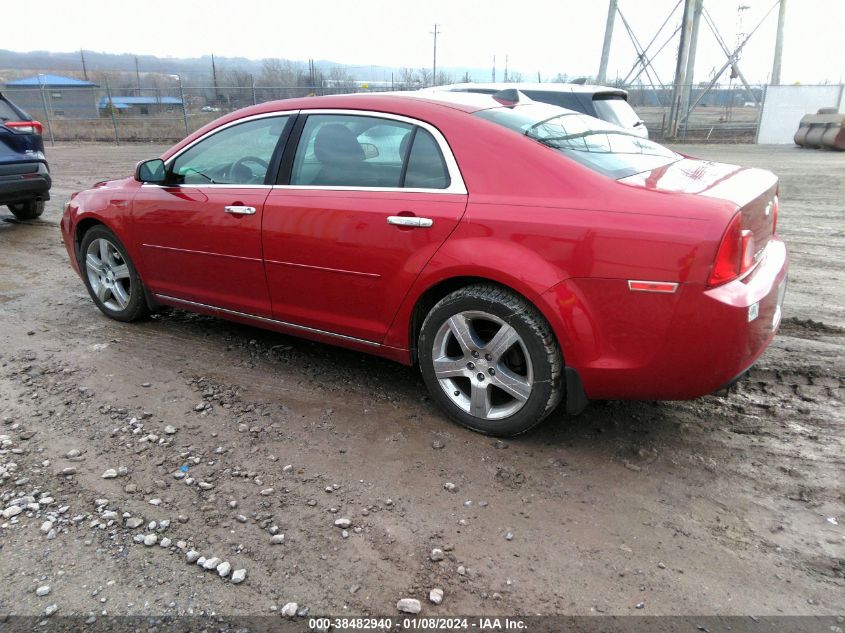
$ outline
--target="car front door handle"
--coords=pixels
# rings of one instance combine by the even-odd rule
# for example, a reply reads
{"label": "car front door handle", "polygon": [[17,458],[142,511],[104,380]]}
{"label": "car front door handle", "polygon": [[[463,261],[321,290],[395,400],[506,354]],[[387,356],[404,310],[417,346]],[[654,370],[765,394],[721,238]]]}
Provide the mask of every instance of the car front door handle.
{"label": "car front door handle", "polygon": [[235,205],[225,206],[224,209],[225,213],[235,215],[253,215],[257,213],[255,207]]}
{"label": "car front door handle", "polygon": [[431,227],[433,224],[433,220],[429,218],[410,216],[388,216],[387,221],[388,224],[407,227],[424,228]]}

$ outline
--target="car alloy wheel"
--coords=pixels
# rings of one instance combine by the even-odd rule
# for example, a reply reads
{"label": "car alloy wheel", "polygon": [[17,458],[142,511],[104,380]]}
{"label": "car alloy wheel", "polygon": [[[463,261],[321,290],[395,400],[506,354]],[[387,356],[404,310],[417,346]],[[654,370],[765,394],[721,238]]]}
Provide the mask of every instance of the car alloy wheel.
{"label": "car alloy wheel", "polygon": [[519,435],[536,426],[553,411],[563,396],[562,374],[563,366],[562,354],[549,324],[534,306],[523,297],[506,288],[492,284],[478,284],[460,288],[447,295],[431,307],[421,326],[417,348],[421,374],[434,400],[453,421],[479,432],[504,437]]}
{"label": "car alloy wheel", "polygon": [[106,226],[96,225],[82,234],[78,257],[79,268],[88,291],[97,306],[106,316],[120,321],[129,322],[144,318],[149,314],[143,283],[119,238]]}
{"label": "car alloy wheel", "polygon": [[434,339],[432,353],[434,374],[447,397],[463,411],[483,420],[496,420],[511,416],[520,410],[530,397],[533,385],[533,370],[530,356],[524,342],[513,327],[494,315],[483,311],[463,311],[454,315],[442,324]]}
{"label": "car alloy wheel", "polygon": [[91,241],[86,250],[85,259],[86,273],[92,291],[105,307],[116,312],[121,312],[127,308],[132,294],[132,281],[129,268],[117,247],[106,238],[101,237]]}

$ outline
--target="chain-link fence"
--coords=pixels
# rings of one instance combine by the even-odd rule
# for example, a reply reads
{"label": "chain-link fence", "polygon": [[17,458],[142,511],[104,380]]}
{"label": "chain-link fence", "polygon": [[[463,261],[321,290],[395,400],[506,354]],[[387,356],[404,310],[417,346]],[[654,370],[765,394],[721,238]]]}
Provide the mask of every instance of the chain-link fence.
{"label": "chain-link fence", "polygon": [[[384,85],[374,86],[360,82],[326,82],[313,86],[265,86],[261,85],[189,87],[176,84],[166,88],[114,89],[107,85],[82,87],[47,85],[24,88],[3,88],[2,93],[41,122],[48,141],[150,142],[170,142],[177,141],[225,113],[262,102],[303,96],[390,90],[399,86]],[[677,137],[681,140],[721,142],[750,142],[755,139],[763,92],[762,87],[724,86],[717,85],[707,90],[700,86],[689,87],[691,116],[682,118]],[[673,93],[673,86],[637,86],[628,86],[629,102],[648,127],[652,138],[664,139]]]}
{"label": "chain-link fence", "polygon": [[[717,84],[709,87],[700,85],[685,86],[688,102],[680,105],[679,125],[675,140],[686,141],[729,142],[753,142],[756,136],[765,91],[763,86],[723,85]],[[669,132],[668,128],[674,90],[673,84],[657,87],[639,85],[623,87],[628,91],[628,101],[649,128],[651,138],[658,140],[666,138]]]}

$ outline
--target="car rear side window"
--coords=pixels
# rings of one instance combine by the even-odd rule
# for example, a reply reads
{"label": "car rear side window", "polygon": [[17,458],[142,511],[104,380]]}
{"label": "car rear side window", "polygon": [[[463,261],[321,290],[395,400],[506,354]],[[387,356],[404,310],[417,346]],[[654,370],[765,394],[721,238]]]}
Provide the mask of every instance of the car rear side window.
{"label": "car rear side window", "polygon": [[402,151],[410,138],[413,128],[411,124],[375,117],[339,114],[309,115],[302,132],[295,155],[290,185],[311,186],[400,187],[404,157]]}
{"label": "car rear side window", "polygon": [[584,108],[576,95],[572,93],[553,91],[533,91],[529,90],[524,92],[530,99],[581,112],[584,112]]}
{"label": "car rear side window", "polygon": [[449,186],[450,180],[445,162],[436,141],[428,131],[412,124],[386,118],[348,114],[314,114],[309,116],[303,128],[294,159],[290,181],[290,185],[321,187],[412,188],[443,189]]}
{"label": "car rear side window", "polygon": [[404,187],[411,188],[445,189],[450,186],[450,179],[446,165],[439,147],[431,134],[425,129],[417,128],[413,139],[413,143],[408,159],[404,182]]}

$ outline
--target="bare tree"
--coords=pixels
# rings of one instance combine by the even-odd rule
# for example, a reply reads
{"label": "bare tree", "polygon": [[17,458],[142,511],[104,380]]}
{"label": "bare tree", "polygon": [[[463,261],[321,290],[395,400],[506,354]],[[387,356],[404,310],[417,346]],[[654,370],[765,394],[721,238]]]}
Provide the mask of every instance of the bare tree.
{"label": "bare tree", "polygon": [[454,83],[454,79],[450,73],[443,71],[438,71],[436,79],[434,83],[436,85],[445,85],[449,84]]}
{"label": "bare tree", "polygon": [[411,90],[415,89],[417,80],[415,71],[411,68],[405,67],[400,70],[399,77],[398,88],[401,90]]}
{"label": "bare tree", "polygon": [[340,94],[356,92],[357,86],[351,74],[344,67],[332,67],[329,72],[326,81],[327,94]]}
{"label": "bare tree", "polygon": [[550,80],[553,83],[568,83],[570,80],[570,75],[563,73],[558,73],[555,77]]}
{"label": "bare tree", "polygon": [[513,71],[508,73],[507,82],[519,83],[523,82],[523,76],[521,72]]}
{"label": "bare tree", "polygon": [[218,90],[226,102],[229,107],[234,109],[247,106],[253,103],[253,92],[252,90],[253,78],[252,74],[244,70],[235,68],[225,70],[222,74],[222,84]]}
{"label": "bare tree", "polygon": [[425,67],[417,69],[415,76],[416,80],[416,88],[425,87],[433,85],[433,81],[432,73],[431,69]]}
{"label": "bare tree", "polygon": [[300,84],[304,74],[301,64],[276,58],[263,59],[261,72],[255,84],[261,87],[261,100],[278,99],[293,97],[302,92],[298,87]]}

